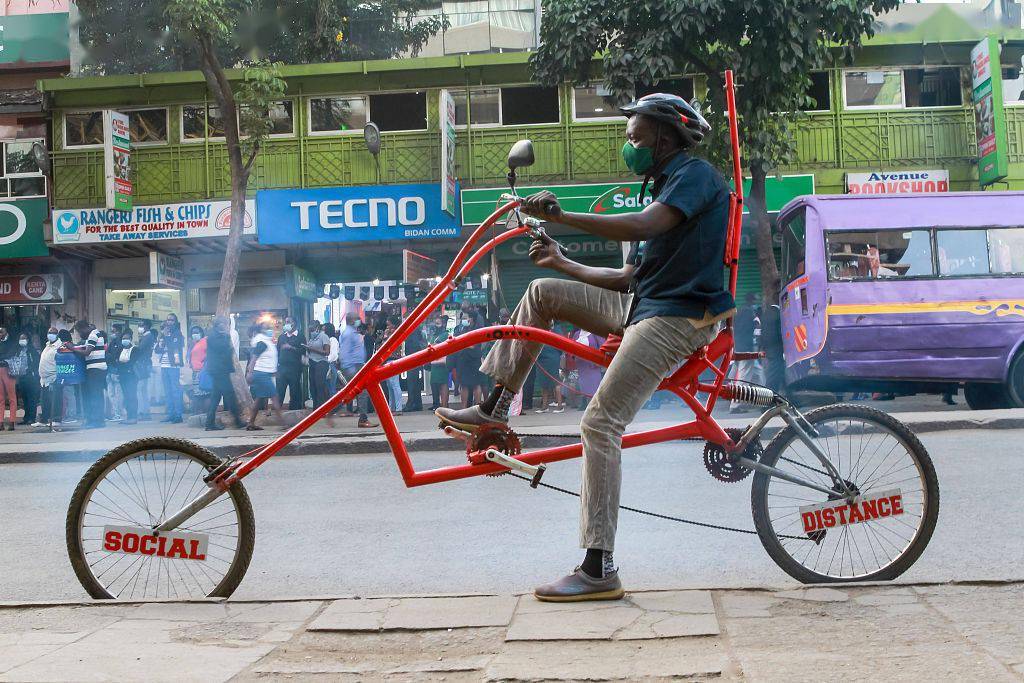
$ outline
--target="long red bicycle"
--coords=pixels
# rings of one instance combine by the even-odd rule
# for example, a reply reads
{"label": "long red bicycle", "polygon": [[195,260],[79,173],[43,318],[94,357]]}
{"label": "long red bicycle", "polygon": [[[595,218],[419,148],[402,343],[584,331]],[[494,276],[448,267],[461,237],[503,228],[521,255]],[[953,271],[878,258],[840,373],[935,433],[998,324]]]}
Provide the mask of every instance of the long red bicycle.
{"label": "long red bicycle", "polygon": [[[515,471],[537,486],[548,464],[583,456],[581,443],[522,452],[518,437],[506,426],[492,425],[473,433],[445,430],[466,443],[466,462],[425,471],[414,467],[379,383],[475,344],[510,339],[537,341],[606,367],[612,356],[543,329],[507,325],[482,328],[395,360],[387,360],[486,254],[505,241],[541,235],[540,222],[520,215],[520,200],[515,192],[516,169],[533,163],[532,145],[524,139],[509,152],[509,194],[506,201],[469,238],[442,279],[347,385],[296,425],[262,448],[222,461],[206,449],[185,440],[155,437],[129,442],[109,452],[90,467],[72,495],[66,522],[66,539],[71,564],[88,594],[99,599],[173,598],[232,595],[248,568],[255,542],[254,514],[242,480],[338,405],[368,391],[405,483],[410,487]],[[694,354],[659,387],[680,397],[696,416],[691,422],[625,435],[621,443],[626,449],[683,439],[704,439],[704,463],[715,479],[735,483],[754,473],[750,502],[756,532],[769,556],[791,576],[805,583],[892,580],[908,569],[924,551],[936,524],[939,502],[937,479],[928,452],[907,426],[885,413],[860,405],[833,404],[804,414],[768,388],[727,380],[731,362],[758,357],[734,352],[731,325],[727,325],[708,346]],[[734,180],[725,257],[731,293],[735,294],[742,214],[742,184],[732,74],[725,74]],[[745,430],[725,430],[711,414],[719,398],[765,407],[764,414]],[[778,416],[786,425],[763,448],[759,436],[767,423]],[[505,220],[505,230],[473,251],[488,231]]]}

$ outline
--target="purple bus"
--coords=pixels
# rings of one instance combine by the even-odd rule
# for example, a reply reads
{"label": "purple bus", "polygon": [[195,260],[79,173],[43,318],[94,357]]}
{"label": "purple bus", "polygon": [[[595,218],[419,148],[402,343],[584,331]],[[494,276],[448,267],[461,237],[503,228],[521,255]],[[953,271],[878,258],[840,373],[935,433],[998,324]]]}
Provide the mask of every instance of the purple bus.
{"label": "purple bus", "polygon": [[889,196],[839,195],[803,196],[792,201],[780,211],[779,223],[783,238],[780,312],[787,381],[791,388],[841,391],[941,392],[963,383],[968,404],[973,408],[1024,407],[1024,192],[976,192]]}

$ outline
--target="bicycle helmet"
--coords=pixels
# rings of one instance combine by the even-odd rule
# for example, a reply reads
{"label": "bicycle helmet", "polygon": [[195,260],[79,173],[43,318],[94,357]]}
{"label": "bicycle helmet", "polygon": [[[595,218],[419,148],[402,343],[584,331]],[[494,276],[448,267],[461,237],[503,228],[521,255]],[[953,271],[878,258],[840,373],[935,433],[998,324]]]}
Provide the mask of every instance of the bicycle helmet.
{"label": "bicycle helmet", "polygon": [[684,144],[689,148],[699,145],[711,129],[706,120],[688,103],[683,98],[676,95],[661,93],[655,93],[644,96],[632,103],[619,108],[629,118],[636,114],[642,114],[671,125],[679,133]]}

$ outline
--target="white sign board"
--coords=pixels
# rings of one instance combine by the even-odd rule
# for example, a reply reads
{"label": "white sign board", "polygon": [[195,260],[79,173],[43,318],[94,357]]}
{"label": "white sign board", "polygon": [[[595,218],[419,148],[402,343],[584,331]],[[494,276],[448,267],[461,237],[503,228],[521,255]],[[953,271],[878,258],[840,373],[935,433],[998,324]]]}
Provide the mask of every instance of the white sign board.
{"label": "white sign board", "polygon": [[846,173],[848,194],[876,194],[941,193],[949,191],[949,170],[925,170],[923,171],[888,171],[861,173]]}
{"label": "white sign board", "polygon": [[103,113],[104,139],[105,199],[106,208],[126,211],[132,209],[133,188],[130,169],[130,132],[128,115],[106,109]]}
{"label": "white sign board", "polygon": [[[145,206],[138,206],[129,211],[97,208],[93,209],[55,209],[52,214],[54,244],[142,241],[228,236],[231,218],[230,200]],[[256,234],[256,201],[249,198],[246,202],[246,214],[244,218],[243,234]]]}
{"label": "white sign board", "polygon": [[456,118],[454,101],[449,91],[442,88],[440,93],[439,106],[441,118],[441,208],[451,216],[455,216],[456,179],[455,177]]}
{"label": "white sign board", "polygon": [[174,289],[183,289],[185,285],[184,262],[182,258],[155,251],[151,251],[149,255],[150,265],[150,283]]}

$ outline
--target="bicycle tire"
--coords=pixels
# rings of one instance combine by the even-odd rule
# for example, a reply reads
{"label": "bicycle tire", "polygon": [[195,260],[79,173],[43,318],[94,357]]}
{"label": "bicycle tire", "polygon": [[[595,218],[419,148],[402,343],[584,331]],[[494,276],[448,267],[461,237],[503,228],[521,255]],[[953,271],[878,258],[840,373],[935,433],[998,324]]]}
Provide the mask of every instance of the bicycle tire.
{"label": "bicycle tire", "polygon": [[[806,413],[805,417],[813,425],[832,419],[851,419],[875,424],[892,434],[905,447],[917,466],[918,473],[923,480],[925,497],[921,525],[912,541],[895,560],[877,571],[853,577],[832,576],[812,571],[791,556],[783,546],[772,527],[768,507],[768,494],[771,475],[759,472],[755,473],[751,491],[751,504],[754,525],[763,546],[774,562],[790,576],[803,583],[844,583],[870,581],[890,581],[900,576],[914,564],[926,548],[937,522],[939,506],[939,488],[932,461],[923,444],[905,424],[888,414],[870,407],[854,404],[832,404]],[[786,427],[775,436],[765,450],[760,462],[769,466],[775,466],[788,445],[797,437],[792,427]]]}
{"label": "bicycle tire", "polygon": [[[131,441],[121,445],[104,455],[89,468],[77,485],[71,498],[66,519],[66,541],[70,562],[80,583],[89,595],[96,599],[116,599],[94,576],[86,560],[80,532],[80,524],[89,495],[93,490],[114,467],[137,454],[148,451],[161,450],[177,453],[196,460],[210,472],[221,464],[221,460],[207,449],[187,440],[164,437],[148,437]],[[246,573],[252,557],[255,541],[255,521],[250,498],[239,481],[227,490],[238,516],[238,549],[228,570],[218,584],[208,593],[208,597],[229,597],[237,588]]]}

